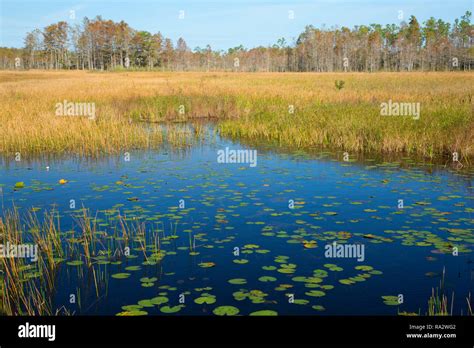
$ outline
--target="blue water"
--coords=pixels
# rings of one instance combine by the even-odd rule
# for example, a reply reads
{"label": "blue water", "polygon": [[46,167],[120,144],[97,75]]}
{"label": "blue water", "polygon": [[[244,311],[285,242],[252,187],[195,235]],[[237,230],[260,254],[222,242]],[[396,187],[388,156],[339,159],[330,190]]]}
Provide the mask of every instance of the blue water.
{"label": "blue water", "polygon": [[[120,308],[161,294],[169,299],[168,305],[179,305],[180,294],[184,294],[184,304],[177,314],[211,314],[214,308],[225,305],[236,306],[243,315],[266,309],[275,311],[280,315],[359,315],[363,314],[392,315],[405,311],[425,314],[432,289],[440,286],[441,274],[445,268],[444,289],[450,300],[454,291],[453,314],[467,313],[466,297],[474,288],[473,256],[474,228],[473,172],[413,163],[409,160],[387,163],[378,160],[345,162],[335,159],[336,155],[326,152],[307,155],[275,152],[267,148],[258,148],[258,166],[252,168],[247,164],[217,164],[217,149],[242,149],[246,146],[219,138],[183,151],[175,151],[166,148],[151,152],[132,152],[129,163],[120,155],[98,160],[82,160],[71,158],[14,162],[4,160],[0,169],[1,201],[4,211],[15,206],[24,214],[33,207],[40,218],[45,211],[59,211],[62,231],[78,230],[77,221],[72,215],[83,206],[100,219],[100,230],[110,234],[113,226],[103,211],[115,209],[110,216],[120,214],[129,218],[130,223],[143,222],[149,235],[158,226],[164,228],[162,248],[169,253],[157,265],[143,266],[143,253],[132,248],[133,259],[121,258],[122,264],[93,265],[108,278],[97,297],[90,269],[60,263],[56,281],[56,293],[52,294],[55,309],[63,306],[76,314],[116,314],[124,310]],[[341,243],[364,244],[366,260],[359,262],[353,258],[325,258],[325,246],[335,240]],[[365,264],[383,273],[350,285],[338,281],[364,273],[353,268]],[[264,291],[264,303],[253,303],[248,299],[237,301],[232,294],[240,289]],[[310,277],[317,268],[329,273],[316,288],[305,287],[306,283],[292,280],[298,276]],[[294,274],[286,274],[273,270],[263,270],[262,266],[281,266],[275,259],[279,255],[290,257],[283,264],[296,264]],[[434,240],[461,248],[458,257],[447,251],[440,253]],[[403,294],[403,302],[398,306],[385,305],[381,296]],[[199,305],[193,301],[203,293],[215,295],[216,303]],[[81,305],[68,303],[70,294],[76,293],[80,287]],[[195,240],[197,255],[189,255],[189,230]],[[141,277],[158,277],[152,287],[141,286]],[[114,279],[109,276],[119,272],[131,273],[128,279]],[[228,279],[243,278],[248,282],[242,285],[229,284]],[[162,314],[159,306],[142,309],[150,314]],[[330,263],[342,267],[342,271],[331,271],[323,265]],[[322,290],[324,295],[317,298],[306,294],[312,290]],[[309,301],[301,304],[289,303],[289,296]],[[136,272],[123,270],[130,265],[142,265]],[[263,276],[275,277],[276,281],[264,282],[257,279]],[[315,240],[317,248],[305,248],[304,243]],[[15,182],[25,182],[25,188],[14,190]],[[214,262],[214,267],[202,268],[200,262]],[[247,264],[235,264],[234,259],[248,259]],[[349,232],[348,239],[337,237],[339,232]],[[291,288],[275,290],[282,284],[289,284]],[[334,285],[332,289],[320,289],[319,285]],[[324,311],[314,310],[314,305],[324,306]],[[295,208],[289,209],[289,200],[296,202]],[[236,247],[241,249],[239,257],[233,254]],[[75,200],[76,208],[70,209],[70,200]],[[184,200],[185,209],[178,208],[180,200]],[[398,203],[401,198],[405,207],[399,210]],[[178,239],[165,239],[175,232]],[[63,185],[57,183],[61,178],[69,181]],[[255,249],[243,247],[250,244],[258,245]],[[378,240],[374,235],[390,239]],[[415,245],[424,241],[429,245]]]}

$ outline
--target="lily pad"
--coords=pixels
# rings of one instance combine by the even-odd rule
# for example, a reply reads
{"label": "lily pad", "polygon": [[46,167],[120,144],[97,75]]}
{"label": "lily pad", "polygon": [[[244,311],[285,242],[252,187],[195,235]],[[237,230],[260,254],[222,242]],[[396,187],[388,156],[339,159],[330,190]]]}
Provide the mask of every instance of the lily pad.
{"label": "lily pad", "polygon": [[326,295],[325,292],[318,290],[311,290],[311,291],[304,293],[308,296],[315,297],[322,297]]}
{"label": "lily pad", "polygon": [[257,311],[250,313],[250,316],[276,316],[279,314],[275,311],[271,310],[259,310],[261,311]]}
{"label": "lily pad", "polygon": [[115,315],[120,316],[142,316],[147,315],[149,314],[145,311],[139,310],[134,310],[130,311],[127,311],[121,312]]}
{"label": "lily pad", "polygon": [[217,265],[213,262],[201,262],[203,263],[199,263],[198,265],[203,268],[209,268],[214,267]]}
{"label": "lily pad", "polygon": [[381,296],[384,301],[384,304],[392,306],[396,306],[400,305],[400,304],[398,300],[398,296]]}
{"label": "lily pad", "polygon": [[130,273],[115,273],[117,274],[113,274],[111,277],[115,279],[125,279],[129,277],[130,277]]}
{"label": "lily pad", "polygon": [[233,262],[237,264],[245,264],[249,262],[247,259],[234,259]]}
{"label": "lily pad", "polygon": [[183,307],[179,305],[177,306],[171,306],[173,307],[168,306],[164,306],[160,308],[160,310],[162,313],[169,314],[179,312],[182,308]]}
{"label": "lily pad", "polygon": [[151,300],[147,299],[143,300],[141,300],[138,302],[138,306],[139,305],[143,307],[153,307],[154,305]]}
{"label": "lily pad", "polygon": [[84,264],[84,262],[80,260],[73,260],[75,261],[70,261],[66,263],[67,265],[72,266],[80,266]]}
{"label": "lily pad", "polygon": [[231,306],[219,306],[214,309],[213,312],[215,315],[224,316],[231,316],[236,315],[239,313],[239,309],[235,307]]}
{"label": "lily pad", "polygon": [[166,303],[170,300],[167,297],[163,296],[157,296],[159,297],[155,297],[150,300],[150,303],[154,305],[160,305],[164,303]]}
{"label": "lily pad", "polygon": [[195,299],[194,302],[198,304],[212,304],[216,302],[216,300],[215,296],[211,296],[213,295],[209,296],[202,296]]}
{"label": "lily pad", "polygon": [[259,277],[258,280],[262,282],[273,282],[277,280],[277,278],[269,276],[261,276],[263,277]]}
{"label": "lily pad", "polygon": [[231,284],[238,285],[242,285],[247,283],[247,280],[242,278],[236,278],[234,279],[230,279],[228,282]]}
{"label": "lily pad", "polygon": [[325,309],[323,306],[319,305],[314,305],[311,307],[317,311],[324,311]]}

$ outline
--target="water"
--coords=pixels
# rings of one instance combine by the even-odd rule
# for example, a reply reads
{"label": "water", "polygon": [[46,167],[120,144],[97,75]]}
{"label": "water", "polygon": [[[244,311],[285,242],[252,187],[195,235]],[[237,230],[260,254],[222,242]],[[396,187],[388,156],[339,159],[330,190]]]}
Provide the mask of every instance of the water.
{"label": "water", "polygon": [[[225,148],[240,149],[246,146],[218,138],[182,151],[174,151],[166,147],[156,152],[131,152],[130,162],[119,155],[95,161],[70,158],[1,163],[0,178],[3,208],[8,209],[15,205],[23,213],[33,208],[40,219],[44,211],[54,210],[60,213],[62,229],[64,240],[79,236],[78,219],[73,217],[83,206],[99,218],[99,230],[111,235],[119,212],[130,224],[145,223],[150,256],[153,237],[159,235],[164,258],[155,264],[143,265],[144,257],[138,243],[132,243],[130,252],[134,257],[98,258],[94,265],[95,273],[105,275],[97,294],[91,269],[62,262],[58,269],[55,294],[51,294],[54,308],[64,307],[76,314],[114,314],[141,310],[151,315],[175,311],[179,314],[210,314],[218,306],[234,306],[244,315],[261,310],[270,310],[282,315],[393,315],[404,311],[425,314],[432,289],[440,286],[441,274],[445,268],[444,289],[450,301],[454,291],[453,314],[467,313],[466,297],[473,288],[473,172],[448,169],[438,166],[417,165],[407,159],[389,163],[375,160],[340,162],[330,153],[302,154],[277,153],[265,147],[258,147],[258,165],[216,163],[217,151]],[[333,242],[364,245],[364,262],[359,262],[354,258],[325,258],[325,246]],[[164,297],[164,304],[121,309],[158,296]],[[387,306],[381,296],[403,296],[403,304]],[[109,238],[101,249],[117,247],[122,241]],[[127,279],[116,279],[110,276],[119,273],[130,273]],[[349,285],[338,282],[362,274]],[[70,294],[80,296],[80,303],[70,303]],[[84,258],[69,251],[69,261]],[[14,190],[15,182],[25,182],[25,188]],[[229,284],[230,279],[243,279],[240,284]],[[459,247],[459,256],[453,256],[452,247]],[[331,270],[327,264],[337,264],[338,270]],[[150,282],[139,280],[145,277],[158,279]],[[190,256],[190,246],[195,245],[195,254]],[[67,184],[59,185],[60,178],[68,180]],[[125,270],[130,266],[141,266],[136,270]],[[371,267],[364,270],[354,268],[362,265]],[[75,201],[75,209],[70,208],[71,200]],[[210,261],[212,267],[200,267]]]}

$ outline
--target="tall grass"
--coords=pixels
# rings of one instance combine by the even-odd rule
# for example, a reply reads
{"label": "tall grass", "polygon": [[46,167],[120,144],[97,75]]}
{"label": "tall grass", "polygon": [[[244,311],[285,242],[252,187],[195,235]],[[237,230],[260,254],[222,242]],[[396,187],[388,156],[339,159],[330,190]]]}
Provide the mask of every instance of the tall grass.
{"label": "tall grass", "polygon": [[[164,136],[159,127],[144,127],[143,123],[170,122],[183,122],[205,118],[219,121],[218,128],[221,135],[247,141],[268,141],[280,146],[299,148],[332,147],[355,152],[377,152],[415,154],[432,158],[447,156],[457,151],[463,161],[474,158],[473,73],[329,73],[325,74],[305,73],[254,73],[171,73],[145,72],[103,73],[69,72],[0,72],[0,94],[3,104],[0,113],[0,153],[61,153],[68,152],[95,155],[139,148],[157,147],[169,134],[171,144],[178,145],[189,139],[177,128]],[[96,102],[96,121],[75,117],[59,117],[54,115],[54,104],[65,100],[76,102]],[[380,116],[380,103],[389,101],[421,103],[421,115],[418,121],[406,116]],[[335,88],[335,81],[344,81],[344,88]],[[288,112],[291,104],[295,113]]]}
{"label": "tall grass", "polygon": [[[72,216],[75,222],[72,230],[61,232],[59,215],[55,212],[45,212],[42,221],[33,212],[22,216],[18,209],[3,211],[0,218],[0,245],[22,245],[26,243],[38,246],[37,261],[16,257],[0,257],[0,315],[70,315],[76,312],[66,306],[55,307],[55,294],[58,286],[66,286],[59,283],[60,275],[72,273],[78,280],[76,286],[77,303],[80,311],[85,304],[81,300],[81,288],[91,286],[92,279],[97,301],[107,295],[109,275],[106,267],[101,265],[102,261],[122,260],[126,255],[125,247],[142,252],[144,260],[160,260],[164,255],[160,247],[160,230],[151,229],[151,233],[147,233],[149,226],[141,219],[130,219],[120,214],[109,218],[111,223],[109,232],[99,228],[99,218],[87,209],[83,208]],[[176,236],[177,225],[171,225],[172,236]],[[81,263],[70,265],[64,264],[70,261]]]}
{"label": "tall grass", "polygon": [[8,315],[49,315],[53,314],[51,295],[54,291],[56,275],[56,257],[62,254],[58,228],[53,214],[47,214],[42,224],[35,216],[29,214],[24,224],[17,210],[4,213],[0,221],[0,243],[4,245],[21,245],[27,243],[38,246],[38,260],[33,264],[24,258],[4,257],[0,258],[0,269],[3,273],[0,297],[0,313]]}
{"label": "tall grass", "polygon": [[[428,301],[428,316],[453,316],[454,296],[454,291],[452,294],[450,302],[448,297],[445,293],[445,269],[444,267],[439,287],[432,289],[432,293]],[[467,306],[467,311],[466,315],[473,316],[473,313],[471,305],[471,295],[470,292],[466,298]]]}

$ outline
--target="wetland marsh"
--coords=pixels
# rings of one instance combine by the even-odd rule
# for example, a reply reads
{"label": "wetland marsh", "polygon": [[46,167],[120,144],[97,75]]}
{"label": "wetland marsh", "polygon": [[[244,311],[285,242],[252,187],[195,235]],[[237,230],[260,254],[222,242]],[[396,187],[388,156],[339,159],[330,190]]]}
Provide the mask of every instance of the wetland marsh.
{"label": "wetland marsh", "polygon": [[[337,90],[333,82],[343,74],[233,74],[167,73],[1,72],[0,92],[5,105],[0,112],[0,164],[1,214],[0,233],[3,243],[38,245],[40,252],[36,263],[26,258],[1,258],[1,314],[186,315],[472,315],[474,212],[472,152],[472,87],[466,89],[465,80],[473,80],[470,73],[399,74],[348,74],[344,89]],[[379,103],[396,95],[399,100],[422,101],[421,118],[385,118],[379,114]],[[96,117],[56,117],[54,105],[64,101],[95,102]],[[255,151],[255,165],[217,160],[230,149]],[[297,113],[288,113],[288,105],[294,105]],[[452,162],[452,152],[458,153],[459,161]],[[337,249],[356,252],[338,254]]]}

